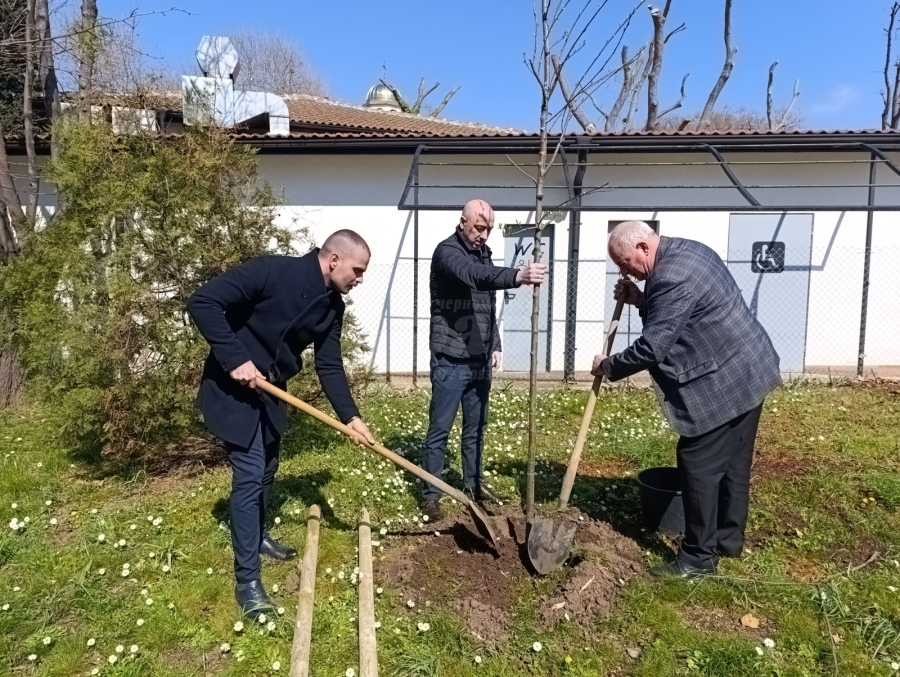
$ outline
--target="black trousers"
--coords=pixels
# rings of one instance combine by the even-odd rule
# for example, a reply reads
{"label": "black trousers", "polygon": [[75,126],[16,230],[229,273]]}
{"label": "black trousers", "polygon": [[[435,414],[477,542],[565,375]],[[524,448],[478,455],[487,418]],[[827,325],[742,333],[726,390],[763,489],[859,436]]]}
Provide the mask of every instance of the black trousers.
{"label": "black trousers", "polygon": [[266,534],[266,510],[271,498],[274,479],[279,463],[279,440],[265,443],[263,432],[260,426],[249,447],[227,444],[233,474],[231,495],[229,500],[230,520],[236,582],[242,585],[261,578],[260,545]]}
{"label": "black trousers", "polygon": [[694,437],[680,437],[677,446],[677,463],[681,478],[685,518],[685,531],[678,556],[682,561],[700,568],[715,568],[720,555],[736,557],[742,553],[749,506],[750,473],[756,435],[762,407],[761,405],[704,434]]}

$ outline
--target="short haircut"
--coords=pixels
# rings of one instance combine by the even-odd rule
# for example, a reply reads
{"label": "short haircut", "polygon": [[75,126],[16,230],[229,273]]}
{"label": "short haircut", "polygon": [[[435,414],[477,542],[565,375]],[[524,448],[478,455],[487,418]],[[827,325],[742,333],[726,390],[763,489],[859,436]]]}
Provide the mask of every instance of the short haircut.
{"label": "short haircut", "polygon": [[363,249],[371,257],[371,251],[367,243],[359,234],[352,230],[348,229],[341,229],[333,233],[327,237],[321,248],[322,253],[336,253],[342,256],[346,256],[359,247]]}
{"label": "short haircut", "polygon": [[632,220],[623,222],[617,225],[610,233],[608,243],[608,248],[619,251],[633,249],[639,242],[653,239],[658,237],[655,231],[645,222]]}

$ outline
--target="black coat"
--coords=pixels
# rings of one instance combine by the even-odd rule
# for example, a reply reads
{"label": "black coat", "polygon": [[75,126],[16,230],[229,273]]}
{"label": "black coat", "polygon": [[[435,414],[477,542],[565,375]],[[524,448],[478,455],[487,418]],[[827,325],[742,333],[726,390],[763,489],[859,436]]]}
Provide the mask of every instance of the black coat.
{"label": "black coat", "polygon": [[430,284],[431,303],[430,352],[458,359],[481,359],[502,348],[496,317],[496,290],[515,288],[518,269],[494,266],[490,249],[486,245],[479,250],[472,250],[466,246],[458,228],[457,231],[438,245],[432,257]]}
{"label": "black coat", "polygon": [[264,393],[238,383],[229,375],[232,370],[250,360],[271,383],[282,388],[302,367],[301,352],[313,344],[315,352],[315,367],[325,393],[340,419],[345,423],[360,413],[352,397],[343,365],[340,344],[345,304],[339,293],[326,287],[315,249],[304,257],[264,256],[253,259],[209,281],[188,299],[187,308],[199,330],[211,347],[204,369],[197,400],[207,426],[216,436],[232,444],[248,447],[262,418],[266,440],[276,439],[284,432],[287,420],[286,405]]}

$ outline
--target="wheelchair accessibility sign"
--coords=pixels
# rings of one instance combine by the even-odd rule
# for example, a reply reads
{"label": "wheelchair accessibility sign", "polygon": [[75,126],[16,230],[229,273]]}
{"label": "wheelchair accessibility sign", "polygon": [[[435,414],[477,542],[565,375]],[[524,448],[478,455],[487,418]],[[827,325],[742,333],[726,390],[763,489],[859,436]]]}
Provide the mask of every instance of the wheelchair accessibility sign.
{"label": "wheelchair accessibility sign", "polygon": [[786,249],[784,242],[772,241],[766,242],[755,242],[752,244],[751,261],[751,268],[753,273],[780,273],[784,271]]}

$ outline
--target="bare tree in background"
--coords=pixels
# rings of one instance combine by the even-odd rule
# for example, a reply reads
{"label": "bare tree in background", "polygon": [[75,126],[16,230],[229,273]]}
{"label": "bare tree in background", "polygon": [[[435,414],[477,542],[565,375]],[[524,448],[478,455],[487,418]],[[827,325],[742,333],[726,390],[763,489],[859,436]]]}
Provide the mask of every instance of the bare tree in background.
{"label": "bare tree in background", "polygon": [[384,78],[379,81],[391,91],[402,112],[419,115],[425,114],[437,118],[460,88],[459,84],[446,93],[440,103],[433,107],[427,106],[426,103],[427,98],[440,86],[439,82],[434,83],[431,87],[426,87],[427,80],[424,76],[420,81],[416,100],[411,104],[403,98],[398,89]]}
{"label": "bare tree in background", "polygon": [[272,92],[280,95],[303,94],[322,96],[328,93],[323,79],[311,66],[299,46],[284,36],[254,28],[244,27],[228,34],[238,53],[240,61],[240,71],[237,78],[237,83],[241,89]]}
{"label": "bare tree in background", "polygon": [[[775,61],[770,67],[768,76],[767,95],[767,115],[768,131],[782,131],[790,127],[793,121],[790,116],[792,112],[793,106],[800,94],[799,85],[799,79],[795,81],[792,98],[787,106],[777,116],[773,111],[772,87],[774,79],[774,71],[779,62]],[[780,121],[775,122],[776,117],[780,118]]]}
{"label": "bare tree in background", "polygon": [[[900,59],[895,60],[892,64],[893,53],[893,41],[896,30],[895,26],[897,14],[900,10],[900,2],[894,2],[890,10],[888,26],[885,30],[886,38],[886,48],[885,61],[883,73],[885,86],[881,93],[884,105],[881,117],[883,130],[896,129],[900,123]],[[891,75],[892,65],[894,69],[893,82]]]}

